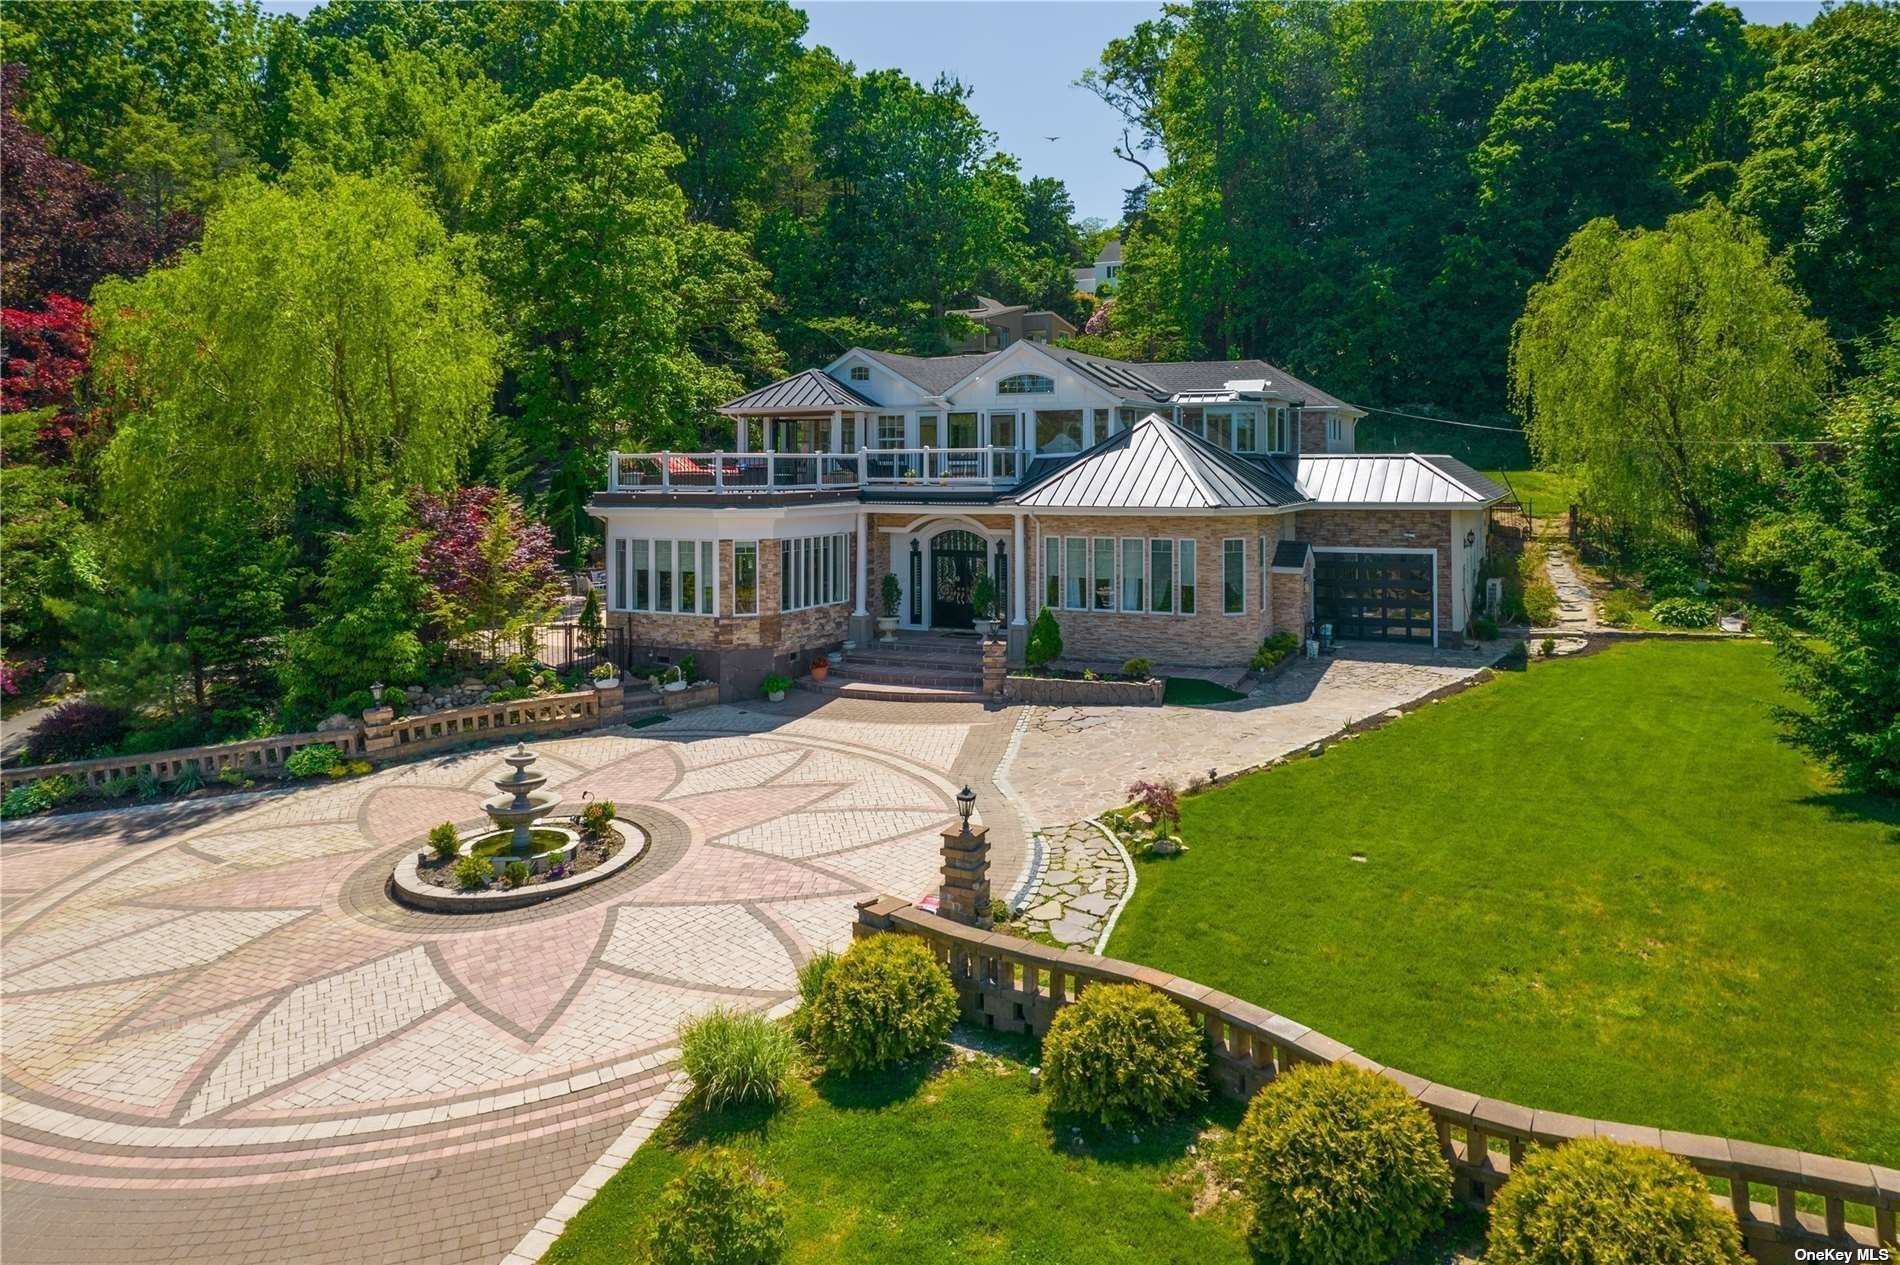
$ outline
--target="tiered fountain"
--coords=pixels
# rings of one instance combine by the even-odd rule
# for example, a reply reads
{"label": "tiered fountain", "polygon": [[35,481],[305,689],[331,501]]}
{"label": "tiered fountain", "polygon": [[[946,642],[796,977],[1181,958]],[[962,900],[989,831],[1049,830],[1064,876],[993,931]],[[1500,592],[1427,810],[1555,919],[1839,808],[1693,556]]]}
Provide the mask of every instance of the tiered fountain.
{"label": "tiered fountain", "polygon": [[492,782],[501,794],[484,801],[482,808],[499,830],[513,830],[509,850],[515,857],[526,858],[537,852],[532,837],[533,822],[553,811],[560,798],[553,792],[539,792],[547,780],[545,775],[530,770],[537,757],[520,741],[516,748],[503,757],[513,772]]}

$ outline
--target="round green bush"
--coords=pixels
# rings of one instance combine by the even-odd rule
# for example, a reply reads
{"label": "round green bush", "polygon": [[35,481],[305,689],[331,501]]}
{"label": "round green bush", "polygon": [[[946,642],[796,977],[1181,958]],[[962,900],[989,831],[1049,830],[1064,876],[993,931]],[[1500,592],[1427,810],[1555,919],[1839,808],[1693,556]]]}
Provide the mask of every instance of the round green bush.
{"label": "round green bush", "polygon": [[785,1217],[779,1183],[755,1171],[741,1156],[722,1147],[696,1154],[681,1175],[670,1182],[660,1196],[647,1244],[654,1265],[771,1265],[783,1256],[785,1233]]}
{"label": "round green bush", "polygon": [[1112,1127],[1177,1115],[1202,1098],[1201,1076],[1205,1060],[1201,1031],[1181,1007],[1161,994],[1139,985],[1104,984],[1087,987],[1075,1002],[1063,1007],[1054,1018],[1043,1043],[1042,1064],[1053,1110],[1091,1116]]}
{"label": "round green bush", "polygon": [[428,844],[439,860],[446,861],[452,859],[458,854],[460,845],[459,835],[453,823],[443,822],[430,829],[427,838]]}
{"label": "round green bush", "polygon": [[783,1097],[794,1054],[794,1044],[788,1030],[757,1013],[717,1008],[682,1025],[680,1032],[681,1063],[705,1106],[716,1110],[730,1104],[754,1101],[774,1103]]}
{"label": "round green bush", "polygon": [[1666,627],[1695,628],[1706,627],[1714,622],[1715,612],[1713,605],[1707,601],[1686,597],[1667,597],[1655,602],[1651,609],[1651,615],[1655,622]]}
{"label": "round green bush", "polygon": [[343,763],[343,757],[336,747],[327,743],[318,743],[300,749],[294,752],[285,760],[284,767],[292,777],[311,777],[332,775]]}
{"label": "round green bush", "polygon": [[1253,1210],[1252,1246],[1265,1261],[1304,1265],[1348,1265],[1387,1260],[1409,1249],[1441,1221],[1450,1196],[1451,1175],[1430,1116],[1397,1083],[1348,1064],[1303,1065],[1273,1081],[1252,1100],[1235,1135],[1234,1146],[1243,1191]]}
{"label": "round green bush", "polygon": [[470,855],[461,857],[454,865],[452,873],[458,888],[463,891],[477,891],[485,887],[493,874],[493,866],[488,858]]}
{"label": "round green bush", "polygon": [[911,936],[885,933],[855,942],[825,974],[811,1018],[811,1040],[829,1069],[848,1075],[884,1067],[933,1050],[948,1034],[958,1012],[958,1000],[948,974],[923,941]]}
{"label": "round green bush", "polygon": [[1713,1203],[1701,1178],[1686,1162],[1654,1149],[1590,1137],[1529,1155],[1499,1192],[1491,1208],[1485,1265],[1615,1265],[1639,1261],[1647,1265],[1745,1265],[1737,1223]]}

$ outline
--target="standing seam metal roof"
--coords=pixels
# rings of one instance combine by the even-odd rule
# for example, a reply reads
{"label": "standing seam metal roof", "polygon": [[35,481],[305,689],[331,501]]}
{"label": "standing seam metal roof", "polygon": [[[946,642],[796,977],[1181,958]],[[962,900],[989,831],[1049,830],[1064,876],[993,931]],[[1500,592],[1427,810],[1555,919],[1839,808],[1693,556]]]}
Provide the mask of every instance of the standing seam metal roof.
{"label": "standing seam metal roof", "polygon": [[1109,437],[1042,479],[1029,484],[1009,499],[1033,508],[1276,509],[1302,502],[1298,489],[1277,475],[1270,465],[1252,463],[1228,453],[1153,413],[1130,428]]}
{"label": "standing seam metal roof", "polygon": [[875,408],[881,407],[874,401],[820,370],[808,369],[790,377],[757,389],[722,406],[720,411],[726,413]]}
{"label": "standing seam metal roof", "polygon": [[1322,505],[1443,505],[1449,507],[1487,503],[1505,496],[1505,489],[1463,464],[1448,457],[1411,454],[1341,454],[1301,456],[1298,463],[1297,485],[1308,498]]}

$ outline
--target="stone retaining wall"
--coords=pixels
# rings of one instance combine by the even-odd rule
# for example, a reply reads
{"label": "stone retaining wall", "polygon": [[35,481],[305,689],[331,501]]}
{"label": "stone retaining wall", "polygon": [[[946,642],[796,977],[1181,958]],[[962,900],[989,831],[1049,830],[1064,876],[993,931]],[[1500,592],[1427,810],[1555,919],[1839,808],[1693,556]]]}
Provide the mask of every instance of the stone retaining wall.
{"label": "stone retaining wall", "polygon": [[[1349,1062],[1398,1082],[1432,1115],[1460,1197],[1486,1204],[1530,1147],[1554,1145],[1579,1137],[1598,1136],[1660,1148],[1728,1187],[1714,1199],[1738,1218],[1747,1252],[1767,1265],[1794,1265],[1798,1250],[1825,1247],[1852,1251],[1896,1243],[1896,1209],[1900,1207],[1900,1171],[1750,1142],[1598,1120],[1521,1106],[1435,1083],[1369,1059],[1345,1044],[1264,1008],[1156,969],[966,927],[889,896],[860,903],[854,937],[885,931],[921,936],[949,971],[967,1019],[1001,1031],[1043,1034],[1056,1012],[1091,984],[1113,982],[1150,986],[1181,1005],[1203,1027],[1210,1045],[1212,1078],[1219,1091],[1242,1101],[1297,1063]],[[1870,1210],[1873,1227],[1847,1224],[1849,1203]],[[1750,1183],[1770,1189],[1772,1205],[1752,1201]],[[1820,1202],[1820,1216],[1796,1209],[1800,1195]]]}
{"label": "stone retaining wall", "polygon": [[1011,675],[1005,679],[1003,695],[1011,702],[1039,705],[1091,705],[1160,706],[1164,697],[1165,682],[1158,678],[1142,681],[1086,680],[1078,679]]}

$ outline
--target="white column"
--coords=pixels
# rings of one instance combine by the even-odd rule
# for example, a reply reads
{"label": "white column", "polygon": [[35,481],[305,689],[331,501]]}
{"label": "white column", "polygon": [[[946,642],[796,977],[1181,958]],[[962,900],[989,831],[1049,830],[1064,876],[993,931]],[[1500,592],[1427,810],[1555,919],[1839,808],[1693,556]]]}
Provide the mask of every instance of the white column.
{"label": "white column", "polygon": [[1012,571],[1012,626],[1022,626],[1026,625],[1026,573],[1028,565],[1024,544],[1024,517],[1019,511],[1013,518],[1013,545],[1015,562]]}
{"label": "white column", "polygon": [[861,511],[857,517],[856,597],[854,616],[863,617],[868,616],[867,603],[868,549],[869,536],[868,527],[868,513]]}

